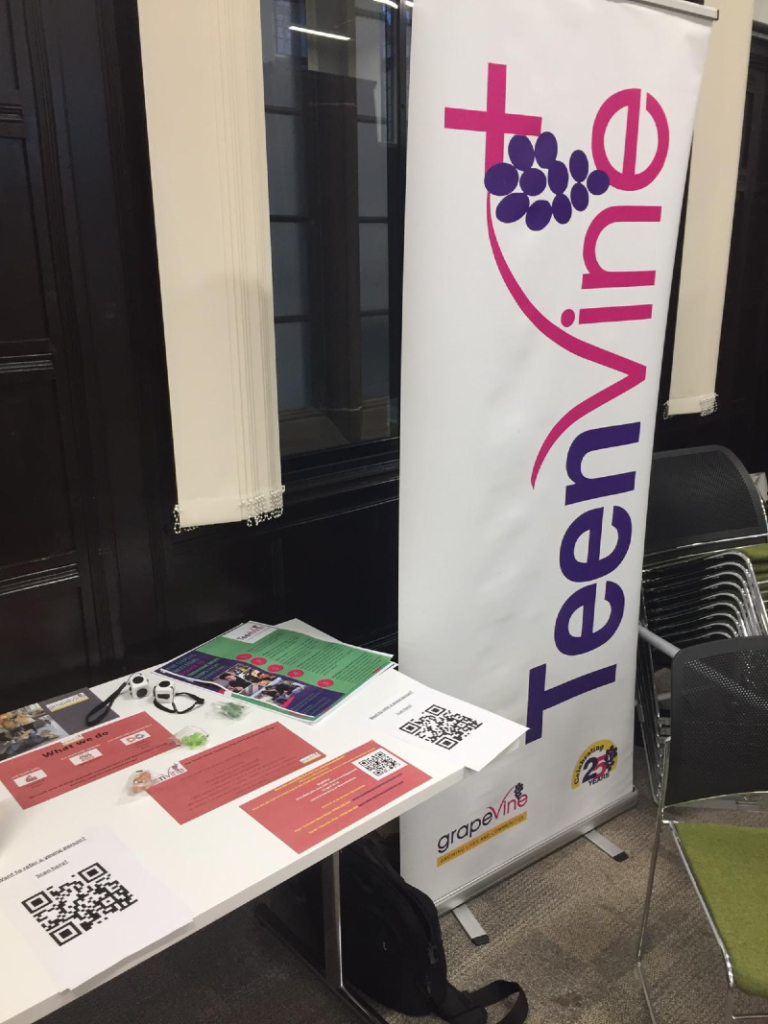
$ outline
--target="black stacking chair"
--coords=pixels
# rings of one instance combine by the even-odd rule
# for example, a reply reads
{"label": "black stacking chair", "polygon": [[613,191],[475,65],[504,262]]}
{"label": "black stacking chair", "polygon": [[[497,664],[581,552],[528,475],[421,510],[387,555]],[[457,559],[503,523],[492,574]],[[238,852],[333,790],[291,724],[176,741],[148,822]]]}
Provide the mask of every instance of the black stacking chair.
{"label": "black stacking chair", "polygon": [[[768,828],[726,825],[711,821],[676,821],[671,812],[674,807],[726,796],[768,792],[768,637],[715,641],[683,649],[672,653],[671,734],[664,742],[663,773],[649,878],[638,949],[638,972],[652,1020],[657,1023],[643,966],[643,954],[662,828],[668,826],[723,956],[728,990],[726,1020],[768,1019],[768,1014],[737,1016],[733,1013],[737,991],[768,1000]],[[717,819],[717,808],[711,804],[709,817]],[[654,645],[660,639],[646,634]]]}
{"label": "black stacking chair", "polygon": [[[644,564],[641,624],[679,648],[710,640],[768,634],[768,618],[752,563],[737,547],[762,543],[768,538],[765,509],[753,481],[736,455],[719,445],[656,453],[652,463]],[[664,665],[641,640],[638,654],[637,707],[654,799],[658,799],[661,784],[663,745],[669,733],[668,693],[661,699],[657,693],[653,672]]]}
{"label": "black stacking chair", "polygon": [[763,502],[746,468],[730,450],[719,446],[705,446],[653,454],[645,548],[645,562],[679,557],[683,553],[701,553],[762,543],[768,540],[768,523]]}

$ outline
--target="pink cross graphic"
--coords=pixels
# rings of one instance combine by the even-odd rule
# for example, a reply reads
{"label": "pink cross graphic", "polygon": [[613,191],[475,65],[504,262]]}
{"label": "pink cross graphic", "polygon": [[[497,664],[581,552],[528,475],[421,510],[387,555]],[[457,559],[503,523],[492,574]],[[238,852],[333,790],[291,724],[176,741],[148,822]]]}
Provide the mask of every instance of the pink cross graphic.
{"label": "pink cross graphic", "polygon": [[533,116],[506,113],[506,85],[507,69],[505,65],[490,63],[488,67],[487,110],[481,111],[448,107],[445,111],[445,128],[452,129],[483,132],[486,136],[485,170],[503,161],[505,136],[509,134],[536,136],[541,134],[542,118]]}

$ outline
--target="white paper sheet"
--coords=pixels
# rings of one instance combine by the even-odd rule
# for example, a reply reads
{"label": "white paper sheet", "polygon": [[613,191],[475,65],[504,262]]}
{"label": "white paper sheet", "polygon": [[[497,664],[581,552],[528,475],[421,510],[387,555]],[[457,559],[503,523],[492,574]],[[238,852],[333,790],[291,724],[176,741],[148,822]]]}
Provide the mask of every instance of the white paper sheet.
{"label": "white paper sheet", "polygon": [[192,916],[180,900],[146,870],[141,862],[110,831],[100,829],[60,844],[50,843],[40,851],[40,856],[24,864],[3,864],[0,879],[0,917],[22,935],[42,964],[64,989],[74,989],[128,957],[191,922]]}
{"label": "white paper sheet", "polygon": [[419,745],[425,745],[468,768],[479,771],[526,732],[526,727],[469,703],[419,683],[400,673],[391,673],[387,680],[391,685],[386,699],[369,717],[379,734],[382,728],[391,734]]}

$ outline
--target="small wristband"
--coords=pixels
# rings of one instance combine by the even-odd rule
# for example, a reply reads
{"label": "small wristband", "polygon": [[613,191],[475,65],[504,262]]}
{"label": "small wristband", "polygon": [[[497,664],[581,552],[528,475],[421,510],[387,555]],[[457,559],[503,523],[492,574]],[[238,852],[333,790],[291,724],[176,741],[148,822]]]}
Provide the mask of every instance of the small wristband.
{"label": "small wristband", "polygon": [[90,710],[86,715],[85,722],[87,726],[92,727],[100,724],[106,718],[118,696],[122,693],[128,684],[126,680],[108,697]]}
{"label": "small wristband", "polygon": [[[175,694],[172,704],[161,703],[154,699],[154,706],[163,711],[172,714],[186,714],[198,707],[204,705],[205,700],[197,695],[189,692],[180,692]],[[178,709],[175,702],[177,697],[187,697],[193,702],[183,709]]]}

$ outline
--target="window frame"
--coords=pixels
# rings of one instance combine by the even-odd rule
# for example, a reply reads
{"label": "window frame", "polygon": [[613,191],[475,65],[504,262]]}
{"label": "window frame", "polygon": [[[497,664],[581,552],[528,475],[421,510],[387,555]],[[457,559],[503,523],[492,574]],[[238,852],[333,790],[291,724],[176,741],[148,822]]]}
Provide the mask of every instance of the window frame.
{"label": "window frame", "polygon": [[[401,376],[400,368],[402,319],[404,224],[407,125],[407,26],[412,9],[401,6],[396,9],[387,7],[383,10],[392,43],[392,110],[394,143],[388,148],[387,217],[359,217],[360,224],[387,222],[389,251],[389,310],[365,310],[361,315],[365,317],[386,314],[389,318],[389,349],[390,397],[399,403]],[[361,491],[368,487],[375,490],[386,484],[389,490],[399,479],[399,435],[308,452],[281,455],[281,462],[286,492],[286,505],[291,508],[314,500],[335,497],[358,505]],[[270,215],[270,223],[309,223],[309,215]],[[299,316],[277,316],[274,323],[311,322],[311,313]],[[266,113],[290,113],[284,108],[267,103]],[[364,115],[358,115],[360,121],[370,120]]]}

